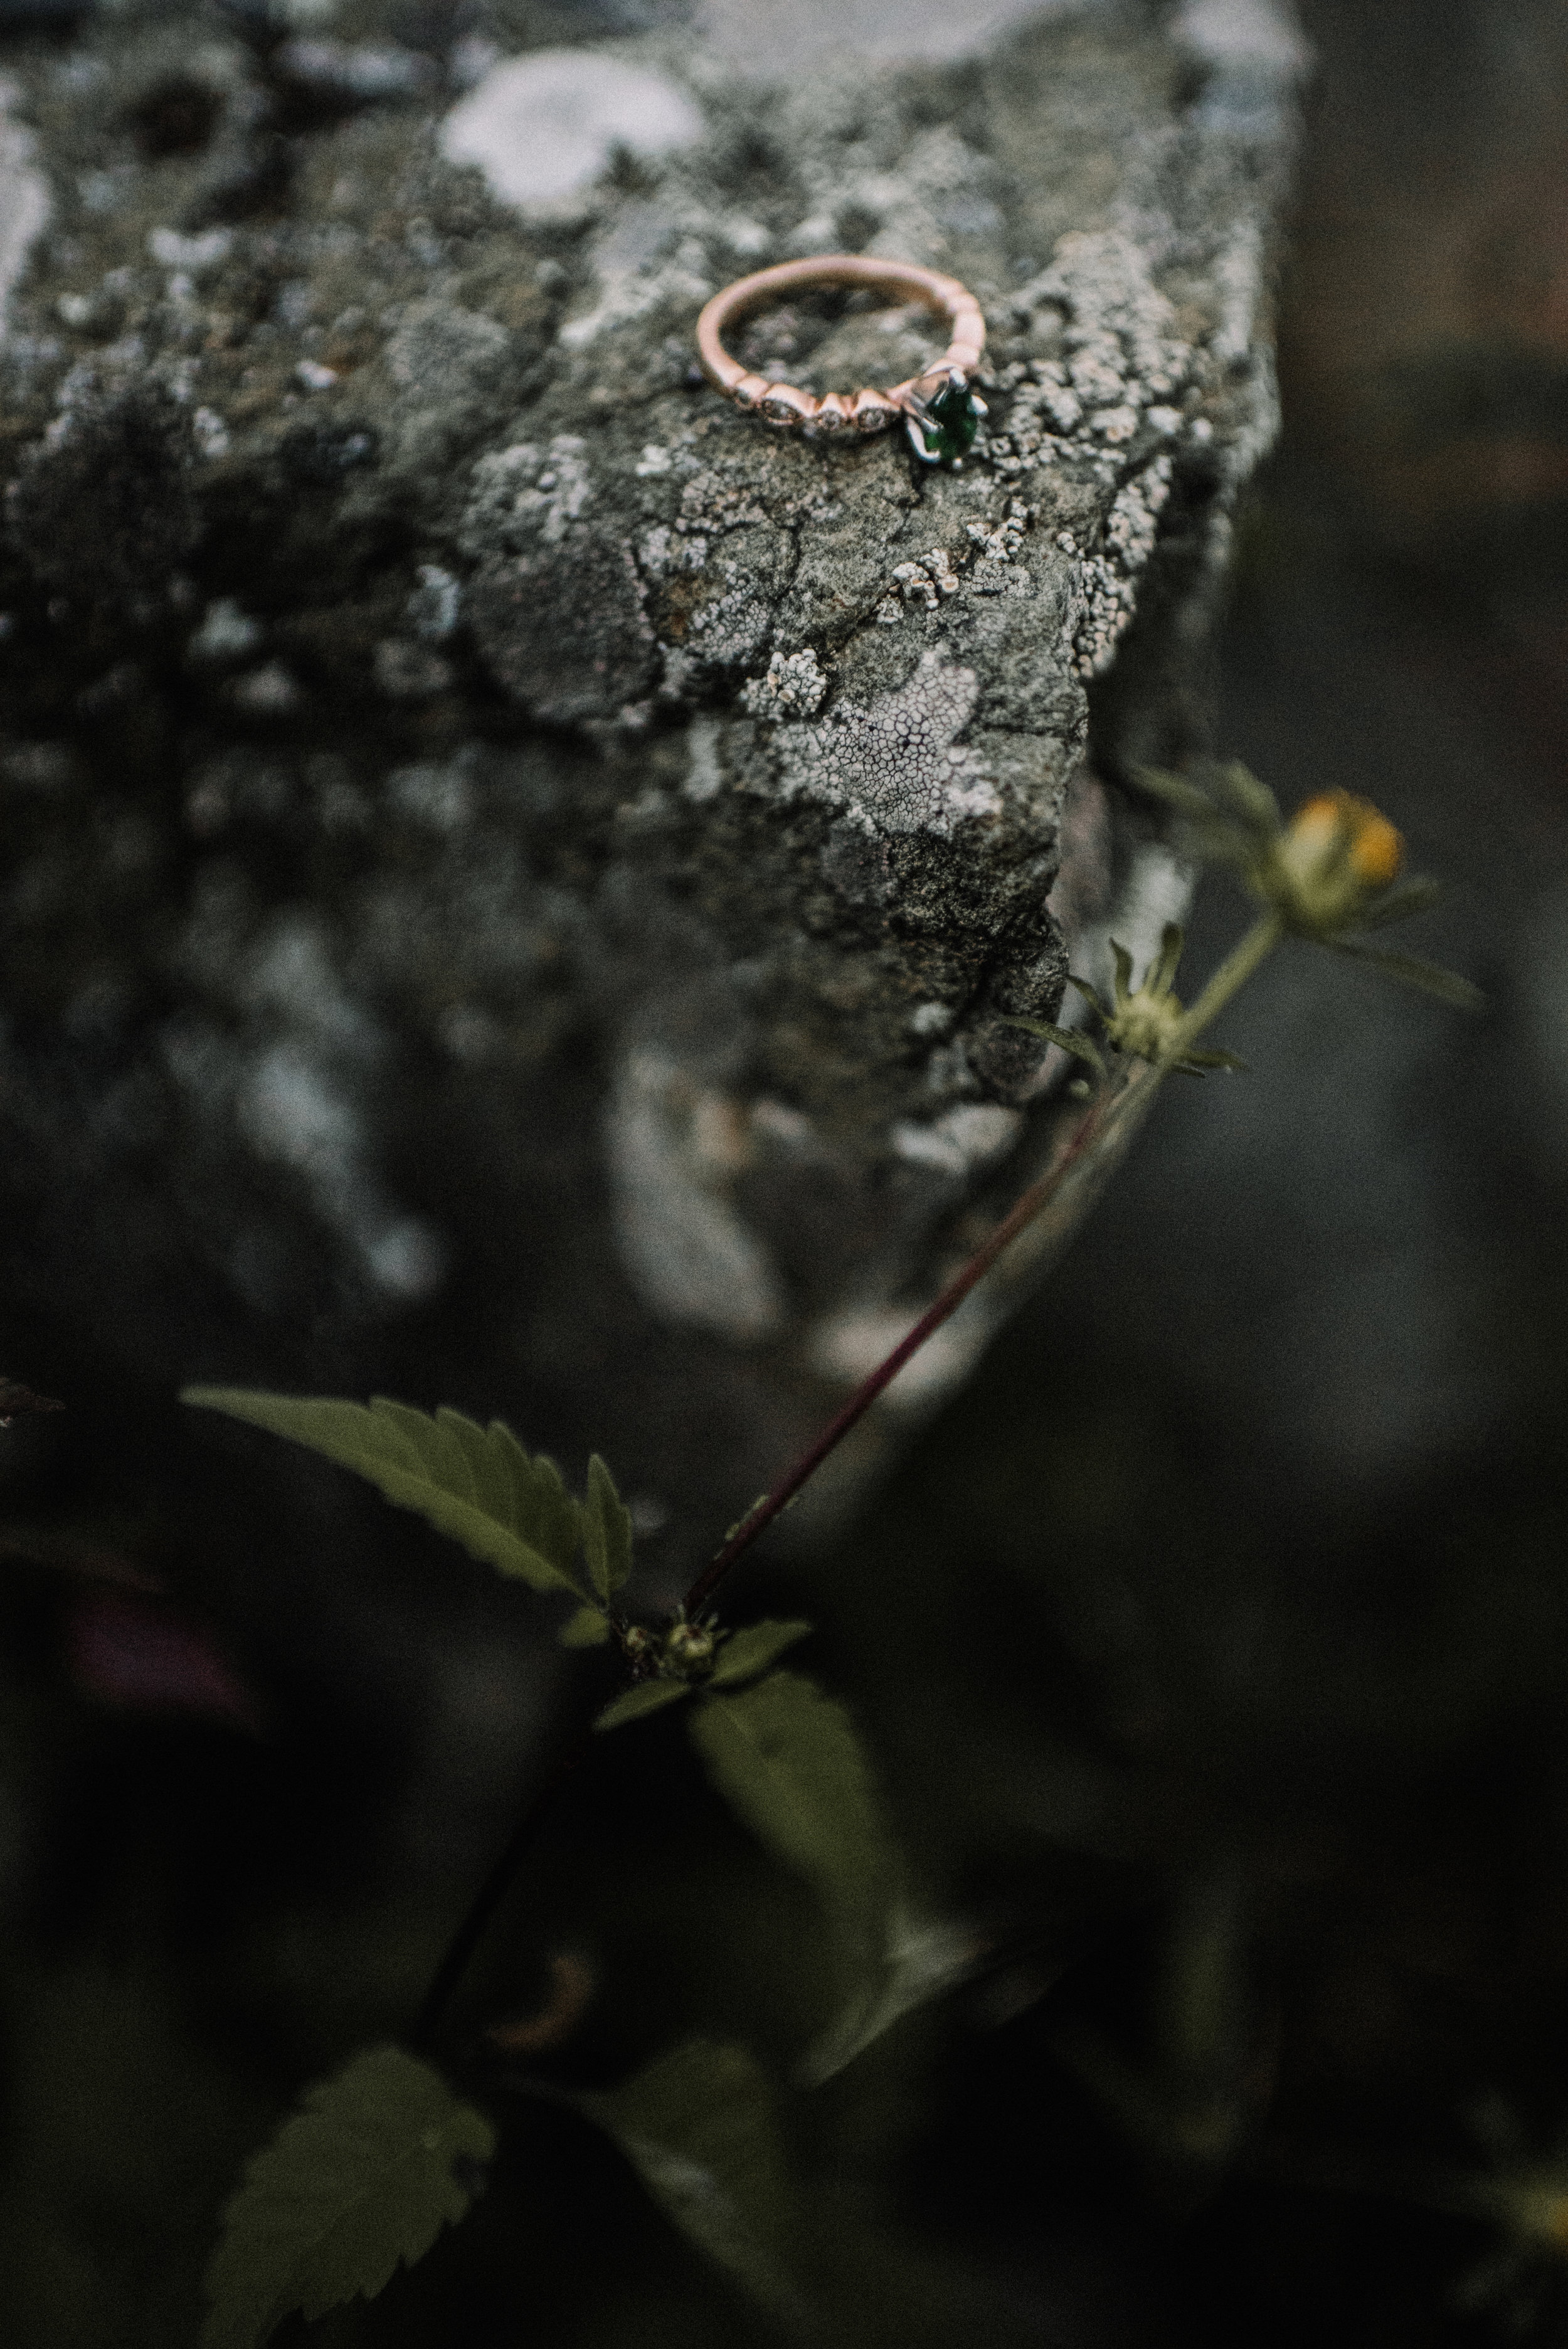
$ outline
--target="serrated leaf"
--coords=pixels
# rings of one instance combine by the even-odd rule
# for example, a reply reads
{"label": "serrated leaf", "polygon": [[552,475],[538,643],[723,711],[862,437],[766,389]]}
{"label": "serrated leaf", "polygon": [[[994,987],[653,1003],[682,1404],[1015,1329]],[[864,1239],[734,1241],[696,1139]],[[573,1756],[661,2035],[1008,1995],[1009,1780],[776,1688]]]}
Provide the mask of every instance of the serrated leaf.
{"label": "serrated leaf", "polygon": [[859,1965],[878,1967],[901,1868],[864,1752],[846,1711],[801,1675],[780,1671],[745,1689],[701,1693],[689,1719],[690,1735],[714,1785],[745,1825],[784,1866],[808,1879],[834,1921],[846,1932]]}
{"label": "serrated leaf", "polygon": [[486,1429],[445,1407],[434,1418],[408,1406],[377,1397],[366,1406],[334,1399],[293,1397],[243,1390],[191,1387],[181,1398],[299,1443],[373,1482],[387,1499],[419,1515],[463,1545],[472,1555],[540,1590],[563,1588],[583,1597],[571,1570],[582,1534],[582,1511],[564,1487],[554,1464],[541,1454],[531,1458],[500,1421]]}
{"label": "serrated leaf", "polygon": [[559,1630],[556,1639],[562,1646],[573,1649],[583,1649],[604,1643],[612,1636],[609,1618],[597,1606],[584,1605],[577,1609]]}
{"label": "serrated leaf", "polygon": [[621,1502],[609,1469],[597,1454],[590,1459],[583,1521],[584,1549],[593,1587],[600,1599],[607,1604],[629,1577],[632,1560],[632,1523],[629,1512]]}
{"label": "serrated leaf", "polygon": [[614,2092],[584,2095],[577,2101],[620,2146],[655,2203],[686,2236],[774,2312],[798,2323],[803,2313],[799,2293],[788,2278],[783,2262],[792,2197],[769,2080],[744,2048],[695,2040],[655,2060]]}
{"label": "serrated leaf", "polygon": [[813,1627],[804,1620],[767,1620],[735,1630],[721,1645],[707,1687],[728,1687],[754,1678],[768,1669],[789,1647],[810,1634]]}
{"label": "serrated leaf", "polygon": [[692,1693],[692,1684],[681,1679],[650,1679],[625,1691],[601,1712],[593,1725],[596,1732],[608,1731],[653,1713]]}
{"label": "serrated leaf", "polygon": [[357,2296],[374,2297],[401,2264],[411,2265],[428,2250],[444,2225],[462,2220],[474,2196],[473,2170],[494,2154],[494,2131],[484,2116],[458,2099],[439,2074],[404,2051],[389,2046],[362,2053],[333,2078],[312,2088],[270,2144],[253,2158],[224,2213],[222,2236],[209,2265],[205,2284],[210,2304],[201,2349],[259,2349],[285,2315],[299,2310],[309,2321]]}

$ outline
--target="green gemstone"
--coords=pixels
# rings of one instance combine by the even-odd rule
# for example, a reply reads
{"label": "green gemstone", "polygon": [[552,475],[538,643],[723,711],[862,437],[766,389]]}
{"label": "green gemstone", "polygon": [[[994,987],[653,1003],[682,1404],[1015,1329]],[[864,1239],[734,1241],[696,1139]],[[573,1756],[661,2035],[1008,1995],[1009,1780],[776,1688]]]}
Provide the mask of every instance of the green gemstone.
{"label": "green gemstone", "polygon": [[919,420],[928,456],[936,462],[952,463],[962,458],[973,446],[978,432],[980,412],[970,390],[961,380],[950,380],[927,406]]}

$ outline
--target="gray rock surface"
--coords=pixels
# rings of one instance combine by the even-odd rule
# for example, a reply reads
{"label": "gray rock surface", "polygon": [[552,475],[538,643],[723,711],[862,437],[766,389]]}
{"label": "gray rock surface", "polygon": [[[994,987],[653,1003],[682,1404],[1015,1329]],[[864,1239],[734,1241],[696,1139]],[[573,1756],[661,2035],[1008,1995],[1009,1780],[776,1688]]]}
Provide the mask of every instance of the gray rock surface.
{"label": "gray rock surface", "polygon": [[[0,464],[7,482],[0,579],[5,917],[0,1099],[9,1290],[152,1382],[196,1376],[394,1392],[496,1411],[575,1464],[596,1444],[620,1468],[675,1570],[761,1486],[846,1379],[867,1368],[964,1239],[966,1215],[1022,1179],[1047,1125],[1050,1071],[1004,1014],[1057,1011],[1069,940],[1092,962],[1111,926],[1137,949],[1181,904],[1185,884],[1123,779],[1138,758],[1178,761],[1205,744],[1206,653],[1237,492],[1274,429],[1266,272],[1298,47],[1262,0],[1059,6],[525,6],[147,5],[0,40],[9,111],[0,130]],[[988,431],[962,472],[916,468],[901,444],[773,436],[693,378],[692,326],[708,291],[774,258],[846,247],[934,263],[965,278],[986,305]],[[822,300],[754,321],[754,362],[825,387],[904,377],[940,347],[931,320]],[[924,1387],[959,1374],[989,1325],[980,1309],[929,1365]]]}

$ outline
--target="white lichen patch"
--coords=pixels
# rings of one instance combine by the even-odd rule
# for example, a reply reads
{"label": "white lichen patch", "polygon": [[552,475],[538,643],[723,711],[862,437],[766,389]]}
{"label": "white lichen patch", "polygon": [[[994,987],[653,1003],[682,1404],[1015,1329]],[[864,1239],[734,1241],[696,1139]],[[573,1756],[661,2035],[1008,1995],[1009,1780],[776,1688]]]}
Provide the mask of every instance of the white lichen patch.
{"label": "white lichen patch", "polygon": [[558,545],[570,525],[580,517],[593,492],[585,441],[578,435],[563,434],[553,437],[545,450],[528,442],[483,456],[474,467],[472,495],[466,527],[470,536],[502,536],[520,528],[522,535]]}
{"label": "white lichen patch", "polygon": [[709,245],[719,240],[719,224],[707,208],[667,195],[623,206],[589,249],[594,287],[588,307],[563,323],[560,340],[568,350],[582,350],[609,330],[626,326],[671,301],[688,309],[716,290],[708,259]]}
{"label": "white lichen patch", "polygon": [[956,740],[972,719],[979,689],[974,670],[944,662],[935,651],[927,651],[908,683],[865,704],[844,703],[822,721],[780,728],[781,781],[785,795],[815,798],[843,808],[874,833],[949,832],[961,818],[999,813],[1001,800],[975,751]]}
{"label": "white lichen patch", "polygon": [[748,681],[742,691],[741,701],[750,716],[766,719],[807,718],[814,716],[828,690],[828,679],[820,667],[814,648],[809,647],[789,656],[775,651],[763,676]]}
{"label": "white lichen patch", "polygon": [[476,165],[499,198],[535,219],[574,221],[588,208],[594,184],[620,150],[643,158],[663,157],[700,139],[704,116],[689,92],[665,74],[586,47],[537,50],[500,63],[447,115],[438,137],[441,153],[452,163]]}
{"label": "white lichen patch", "polygon": [[893,567],[892,586],[876,607],[875,617],[881,625],[896,625],[908,607],[934,611],[940,602],[956,595],[966,584],[974,595],[1028,595],[1032,588],[1031,574],[1016,558],[1026,534],[1035,518],[1035,509],[1014,497],[999,524],[974,521],[965,525],[966,544],[954,553],[940,544]]}
{"label": "white lichen patch", "polygon": [[1185,423],[1176,401],[1193,378],[1198,354],[1178,333],[1176,313],[1151,274],[1150,254],[1118,229],[1072,233],[1058,240],[1052,263],[1015,296],[1015,314],[1035,332],[1053,324],[1060,353],[1014,362],[1000,380],[1012,398],[1005,427],[994,427],[987,439],[988,459],[1005,477],[1054,462],[1070,449],[1109,459],[1148,426],[1171,439]]}
{"label": "white lichen patch", "polygon": [[1170,455],[1161,455],[1124,487],[1114,501],[1106,525],[1103,552],[1075,564],[1069,610],[1075,664],[1080,676],[1095,676],[1107,667],[1136,609],[1136,585],[1156,545],[1160,515],[1171,494],[1172,466]]}

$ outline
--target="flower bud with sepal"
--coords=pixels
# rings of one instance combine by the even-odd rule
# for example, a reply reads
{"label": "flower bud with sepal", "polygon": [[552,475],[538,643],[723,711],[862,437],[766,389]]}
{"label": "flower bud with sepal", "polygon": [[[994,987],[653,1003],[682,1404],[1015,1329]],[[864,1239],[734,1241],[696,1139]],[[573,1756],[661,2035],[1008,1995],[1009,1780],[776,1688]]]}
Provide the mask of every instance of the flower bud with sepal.
{"label": "flower bud with sepal", "polygon": [[1201,781],[1146,768],[1137,771],[1137,782],[1178,812],[1189,850],[1204,862],[1229,866],[1269,912],[1280,929],[1379,968],[1387,976],[1460,1009],[1480,1009],[1484,999],[1466,979],[1418,957],[1391,953],[1364,942],[1363,934],[1383,928],[1429,907],[1439,893],[1434,882],[1419,878],[1399,881],[1405,845],[1397,829],[1372,803],[1341,789],[1314,794],[1286,825],[1272,792],[1238,761],[1203,769]]}
{"label": "flower bud with sepal", "polygon": [[[1106,1041],[1116,1053],[1187,1074],[1201,1075],[1213,1069],[1238,1071],[1245,1065],[1231,1053],[1194,1050],[1186,1041],[1189,1014],[1172,989],[1184,946],[1184,934],[1180,925],[1169,924],[1162,932],[1161,948],[1137,988],[1132,986],[1133,963],[1129,950],[1114,940],[1110,941],[1114,968],[1113,1000],[1108,1005],[1089,983],[1069,974],[1068,982],[1084,999],[1102,1025]],[[1019,1017],[1010,1023],[1047,1038],[1104,1076],[1107,1065],[1099,1049],[1081,1034]]]}
{"label": "flower bud with sepal", "polygon": [[1287,930],[1323,940],[1361,922],[1387,896],[1403,864],[1404,844],[1398,831],[1369,802],[1340,789],[1308,799],[1259,856],[1249,876],[1256,894],[1279,912]]}

